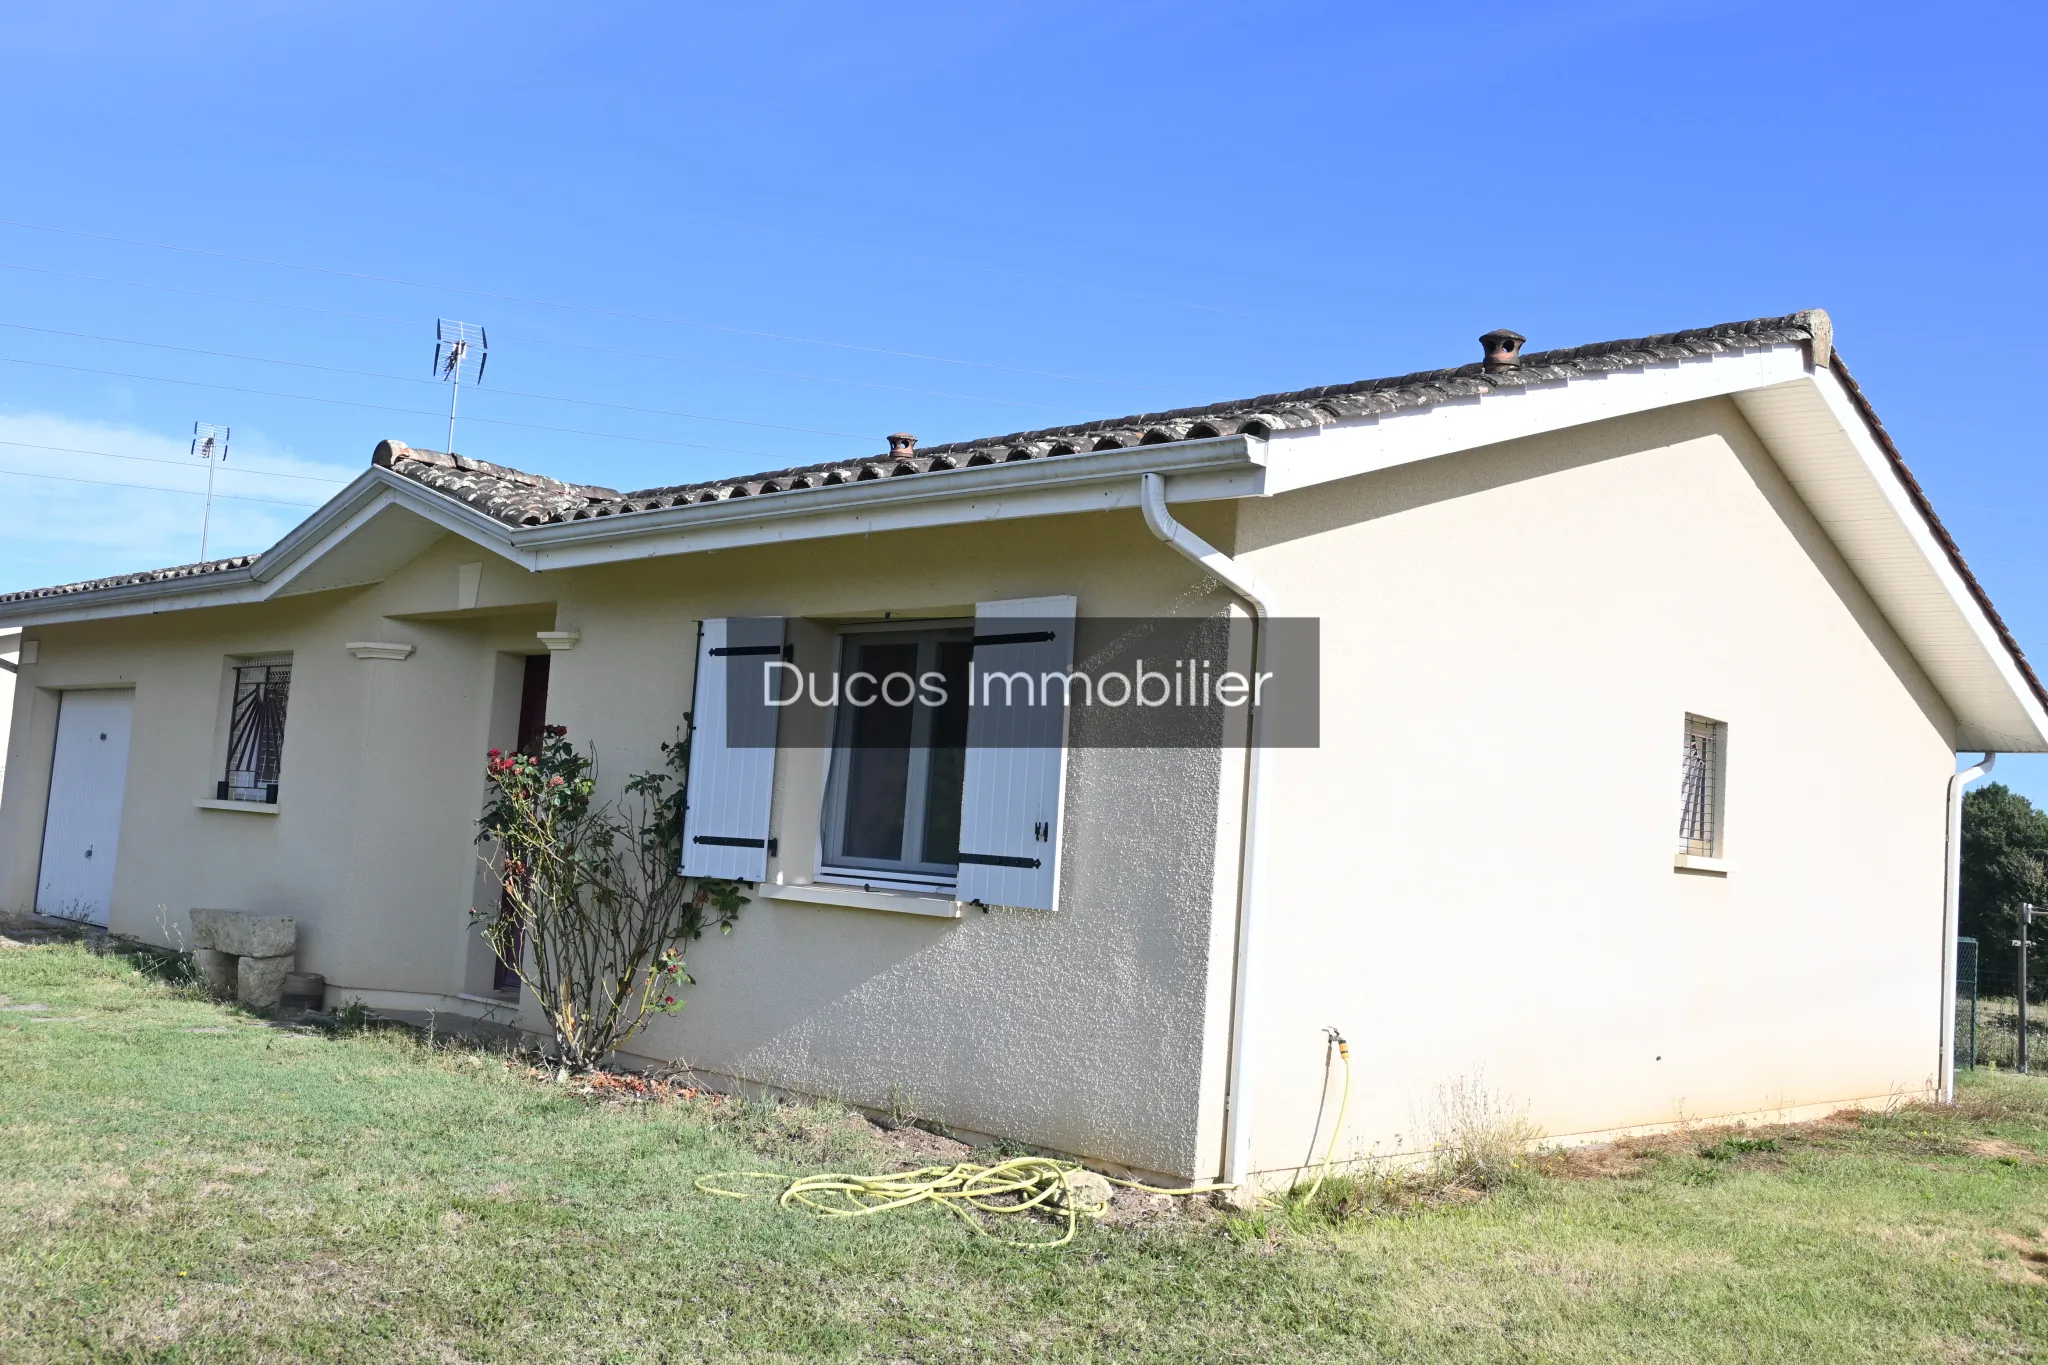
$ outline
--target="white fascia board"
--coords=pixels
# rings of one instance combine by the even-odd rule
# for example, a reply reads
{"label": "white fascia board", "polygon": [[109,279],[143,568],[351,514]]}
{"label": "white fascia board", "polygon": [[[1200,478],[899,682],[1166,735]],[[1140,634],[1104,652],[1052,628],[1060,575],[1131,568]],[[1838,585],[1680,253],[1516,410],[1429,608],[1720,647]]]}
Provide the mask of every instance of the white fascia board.
{"label": "white fascia board", "polygon": [[0,622],[12,629],[258,602],[279,594],[304,571],[385,508],[394,504],[530,568],[530,559],[509,546],[508,529],[487,516],[381,468],[372,467],[246,567],[162,582],[138,583],[0,605]]}
{"label": "white fascia board", "polygon": [[525,568],[532,569],[531,558],[511,546],[507,527],[461,504],[408,483],[401,478],[378,470],[389,483],[375,488],[336,517],[320,519],[326,524],[295,543],[282,542],[259,560],[253,571],[258,580],[268,584],[270,595],[286,595],[295,591],[313,591],[380,580],[397,567],[396,563],[353,582],[317,582],[309,587],[296,587],[299,580],[388,509],[396,507],[441,530],[455,534]]}
{"label": "white fascia board", "polygon": [[1270,495],[1522,438],[1718,396],[1735,401],[1956,716],[1958,747],[2003,752],[2048,751],[2048,716],[1831,369],[1810,370],[1806,345],[1790,343],[1767,348],[1684,359],[1448,401],[1428,408],[1277,433],[1268,443],[1264,492]]}
{"label": "white fascia board", "polygon": [[1138,507],[1140,476],[1148,471],[1171,474],[1171,499],[1183,502],[1254,496],[1263,491],[1265,441],[1239,435],[1053,457],[779,493],[514,530],[512,545],[531,555],[536,569],[555,569],[605,562],[916,528]]}
{"label": "white fascia board", "polygon": [[1484,396],[1454,399],[1425,408],[1274,434],[1268,445],[1265,493],[1275,494],[1485,446],[1792,380],[1806,374],[1806,350],[1802,344],[1786,344],[1758,350],[1719,354],[1578,377],[1519,388],[1502,388]]}
{"label": "white fascia board", "polygon": [[1139,476],[1146,472],[1173,473],[1170,498],[1180,502],[1252,496],[1262,491],[1264,442],[1244,436],[1229,436],[960,469],[516,529],[390,470],[373,466],[246,568],[167,582],[137,584],[0,606],[0,622],[26,627],[259,601],[290,592],[292,583],[394,504],[531,571],[917,527],[1139,506]]}
{"label": "white fascia board", "polygon": [[306,521],[289,532],[259,558],[252,571],[257,581],[284,586],[386,508],[395,505],[518,563],[524,560],[510,545],[509,529],[491,517],[381,467],[372,467]]}
{"label": "white fascia board", "polygon": [[1916,505],[1854,403],[1831,370],[1821,368],[1794,381],[1738,395],[1736,401],[1814,515],[1955,714],[1958,748],[1996,752],[2048,751],[2048,716],[2002,639]]}
{"label": "white fascia board", "polygon": [[264,587],[254,582],[250,567],[165,582],[131,584],[0,605],[0,619],[10,629],[30,629],[53,624],[152,614],[156,612],[259,601],[268,595]]}

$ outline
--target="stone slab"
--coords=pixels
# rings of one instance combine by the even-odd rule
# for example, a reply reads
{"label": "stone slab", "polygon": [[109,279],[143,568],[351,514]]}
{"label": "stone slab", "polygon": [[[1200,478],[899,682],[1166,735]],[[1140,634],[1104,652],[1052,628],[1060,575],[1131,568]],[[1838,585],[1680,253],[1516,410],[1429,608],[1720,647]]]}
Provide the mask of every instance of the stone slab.
{"label": "stone slab", "polygon": [[195,946],[243,956],[273,957],[294,953],[296,945],[296,922],[294,917],[261,915],[252,912],[194,908],[190,917]]}
{"label": "stone slab", "polygon": [[273,956],[240,956],[236,962],[236,997],[242,1003],[253,1008],[274,1008],[280,1000],[284,979],[295,969],[295,958],[292,953]]}

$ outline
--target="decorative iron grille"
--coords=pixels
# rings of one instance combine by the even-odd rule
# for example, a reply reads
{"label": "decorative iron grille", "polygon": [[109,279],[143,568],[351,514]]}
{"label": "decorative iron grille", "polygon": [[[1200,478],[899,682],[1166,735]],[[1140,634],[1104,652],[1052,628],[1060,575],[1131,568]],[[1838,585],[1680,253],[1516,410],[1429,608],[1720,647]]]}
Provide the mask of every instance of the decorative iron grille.
{"label": "decorative iron grille", "polygon": [[1720,796],[1723,724],[1690,714],[1686,718],[1681,775],[1680,851],[1693,856],[1719,857]]}
{"label": "decorative iron grille", "polygon": [[221,799],[275,803],[278,795],[280,761],[292,672],[289,664],[262,664],[237,667],[236,671],[225,779],[221,784]]}

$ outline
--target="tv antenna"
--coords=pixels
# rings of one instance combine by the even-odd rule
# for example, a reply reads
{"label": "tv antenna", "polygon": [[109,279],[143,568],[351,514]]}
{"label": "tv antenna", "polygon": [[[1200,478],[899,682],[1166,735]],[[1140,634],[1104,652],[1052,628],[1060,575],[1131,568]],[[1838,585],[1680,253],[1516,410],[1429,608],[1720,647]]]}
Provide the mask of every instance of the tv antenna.
{"label": "tv antenna", "polygon": [[444,318],[437,320],[437,338],[434,363],[434,370],[437,376],[452,383],[447,453],[454,454],[454,433],[460,386],[465,382],[480,384],[487,360],[488,347],[485,329],[479,325]]}
{"label": "tv antenna", "polygon": [[210,528],[210,514],[216,466],[226,461],[229,444],[230,430],[228,426],[194,421],[191,448],[192,456],[206,461],[208,474],[205,507],[203,515],[200,561],[206,560]]}

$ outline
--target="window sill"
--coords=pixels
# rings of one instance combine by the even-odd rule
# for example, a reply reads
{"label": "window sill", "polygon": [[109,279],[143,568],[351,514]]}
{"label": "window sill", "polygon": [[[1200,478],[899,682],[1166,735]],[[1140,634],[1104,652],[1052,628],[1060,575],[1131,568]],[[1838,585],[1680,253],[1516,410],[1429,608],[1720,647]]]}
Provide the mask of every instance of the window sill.
{"label": "window sill", "polygon": [[1736,864],[1724,859],[1682,853],[1675,855],[1674,870],[1692,872],[1725,877],[1736,868]]}
{"label": "window sill", "polygon": [[205,810],[214,810],[266,816],[275,816],[279,813],[280,805],[275,803],[208,799],[202,799],[194,803],[197,808]]}
{"label": "window sill", "polygon": [[758,893],[767,899],[842,908],[870,910],[958,920],[962,914],[961,905],[950,896],[894,891],[870,891],[853,888],[810,883],[808,884],[761,885]]}

